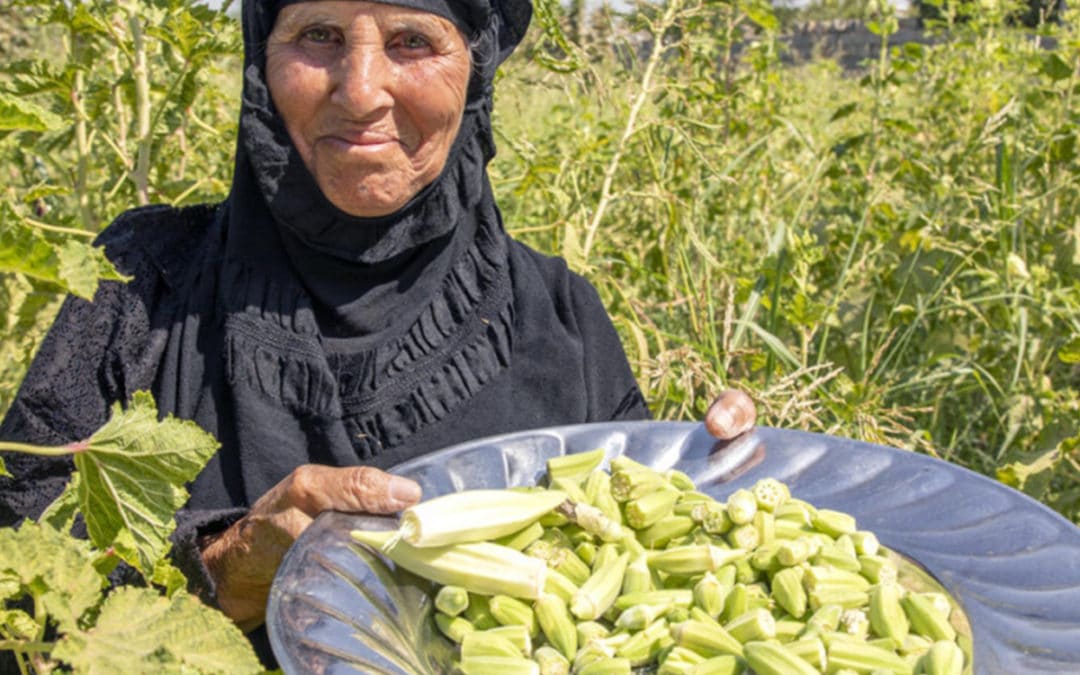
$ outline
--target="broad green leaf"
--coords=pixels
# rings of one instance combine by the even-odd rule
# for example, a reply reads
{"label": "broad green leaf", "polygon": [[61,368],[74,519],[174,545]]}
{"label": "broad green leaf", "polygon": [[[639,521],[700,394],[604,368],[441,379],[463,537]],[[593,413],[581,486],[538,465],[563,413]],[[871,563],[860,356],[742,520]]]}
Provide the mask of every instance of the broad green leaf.
{"label": "broad green leaf", "polygon": [[166,597],[171,597],[178,591],[185,589],[187,586],[187,580],[183,573],[170,562],[168,558],[162,558],[157,563],[154,568],[150,581],[163,589]]}
{"label": "broad green leaf", "polygon": [[217,441],[192,422],[180,420],[170,416],[160,422],[152,396],[146,392],[136,392],[126,410],[117,404],[108,423],[81,445],[73,460],[81,476],[78,488],[80,506],[92,543],[101,549],[112,546],[145,576],[149,576],[157,561],[167,553],[169,545],[168,537],[175,528],[173,515],[187,500],[188,494],[183,486],[197,475],[218,447]]}
{"label": "broad green leaf", "polygon": [[18,528],[0,528],[0,571],[17,579],[22,589],[38,597],[47,612],[63,631],[75,630],[79,620],[87,610],[98,604],[108,580],[96,571],[92,564],[92,554],[88,543],[59,532],[49,526],[27,521]]}
{"label": "broad green leaf", "polygon": [[20,585],[18,577],[11,573],[0,569],[0,603],[19,594],[20,590]]}
{"label": "broad green leaf", "polygon": [[21,99],[10,94],[0,92],[0,131],[21,131],[44,132],[58,130],[64,126],[64,122],[59,116],[24,99]]}
{"label": "broad green leaf", "polygon": [[1074,335],[1058,352],[1058,358],[1063,362],[1069,364],[1080,364],[1080,335]]}
{"label": "broad green leaf", "polygon": [[24,222],[7,202],[0,202],[0,272],[12,272],[21,273],[48,282],[59,283],[59,260],[53,247],[42,235],[39,231]]}
{"label": "broad green leaf", "polygon": [[1047,52],[1042,57],[1042,61],[1041,70],[1054,81],[1058,81],[1068,79],[1072,74],[1072,69],[1069,64],[1064,61],[1059,54],[1052,52]]}
{"label": "broad green leaf", "polygon": [[77,495],[77,488],[80,478],[78,471],[72,473],[71,478],[64,490],[44,511],[38,519],[39,523],[47,524],[60,532],[69,533],[74,522],[79,506]]}
{"label": "broad green leaf", "polygon": [[770,4],[762,2],[741,2],[740,9],[746,14],[749,19],[766,31],[775,31],[779,29],[779,21]]}
{"label": "broad green leaf", "polygon": [[51,656],[72,666],[76,672],[92,675],[98,673],[171,672],[236,673],[262,673],[260,664],[249,643],[239,629],[222,614],[204,605],[188,593],[178,593],[170,600],[149,589],[125,587],[113,592],[103,605],[95,625],[88,630],[71,632],[58,642]]}
{"label": "broad green leaf", "polygon": [[1030,461],[1019,460],[1003,465],[997,469],[996,474],[999,481],[1024,492],[1035,499],[1042,499],[1046,493],[1060,457],[1060,449],[1056,447],[1040,454],[1033,454],[1022,458]]}
{"label": "broad green leaf", "polygon": [[127,280],[105,256],[103,249],[93,246],[87,242],[72,238],[58,244],[50,243],[42,233],[19,216],[8,202],[0,202],[0,272],[20,273],[47,282],[57,284],[66,291],[89,300],[93,298],[100,280]]}
{"label": "broad green leaf", "polygon": [[59,276],[63,284],[68,291],[81,297],[92,299],[96,291],[100,280],[110,280],[125,281],[129,278],[120,274],[105,256],[103,249],[75,239],[69,239],[57,248],[59,263]]}
{"label": "broad green leaf", "polygon": [[858,103],[854,102],[850,102],[841,106],[834,111],[829,120],[831,122],[850,116],[858,107]]}
{"label": "broad green leaf", "polygon": [[35,638],[40,627],[29,614],[21,610],[15,609],[4,610],[0,609],[0,634],[5,634],[17,640],[31,640]]}

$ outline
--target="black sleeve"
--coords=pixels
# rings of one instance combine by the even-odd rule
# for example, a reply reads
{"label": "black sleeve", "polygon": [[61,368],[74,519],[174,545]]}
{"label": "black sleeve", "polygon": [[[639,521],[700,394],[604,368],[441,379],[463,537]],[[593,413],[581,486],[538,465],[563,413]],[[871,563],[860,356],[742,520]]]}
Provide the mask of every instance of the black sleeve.
{"label": "black sleeve", "polygon": [[[38,445],[60,445],[86,438],[107,421],[109,407],[116,398],[115,377],[110,371],[109,348],[123,294],[117,283],[102,284],[93,303],[72,296],[66,299],[54,323],[41,345],[9,410],[0,426],[0,439]],[[73,468],[70,457],[41,457],[18,453],[3,453],[3,459],[13,478],[0,478],[0,526],[9,526],[25,518],[35,518],[64,489]]]}
{"label": "black sleeve", "polygon": [[[56,446],[87,438],[107,422],[113,403],[127,401],[136,390],[151,390],[157,370],[160,347],[150,329],[150,317],[158,303],[166,302],[167,286],[155,264],[143,254],[135,238],[139,219],[123,216],[99,238],[117,267],[133,279],[128,282],[102,282],[92,303],[76,297],[67,298],[42,343],[0,427],[0,439],[38,445]],[[67,485],[74,467],[70,456],[52,458],[19,453],[0,453],[11,477],[0,477],[0,526],[12,526],[27,518],[36,519]],[[224,529],[247,511],[240,509],[217,511],[183,509],[176,514],[177,527],[171,538],[173,563],[189,578],[189,589],[212,604],[214,591],[197,546],[199,536]],[[159,223],[145,222],[141,226],[152,230]]]}
{"label": "black sleeve", "polygon": [[589,421],[638,420],[651,420],[651,415],[626,356],[617,332],[596,290],[586,279],[571,273],[571,294],[584,346],[583,354],[586,386],[589,392]]}

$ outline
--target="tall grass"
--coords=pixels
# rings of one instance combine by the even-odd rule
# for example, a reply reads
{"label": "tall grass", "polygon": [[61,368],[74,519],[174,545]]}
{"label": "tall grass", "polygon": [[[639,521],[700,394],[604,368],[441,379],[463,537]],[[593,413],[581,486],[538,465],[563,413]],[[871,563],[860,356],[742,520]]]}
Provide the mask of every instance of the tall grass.
{"label": "tall grass", "polygon": [[[1044,28],[1041,37],[1009,27],[999,14],[952,27],[940,45],[886,48],[896,20],[886,12],[869,17],[883,44],[878,58],[852,74],[827,61],[788,67],[767,9],[739,3],[682,1],[637,17],[635,28],[653,36],[635,61],[605,43],[578,45],[574,73],[552,73],[525,52],[505,69],[497,109],[503,151],[492,168],[510,228],[542,249],[560,252],[599,287],[622,333],[647,397],[659,417],[696,418],[721,386],[740,386],[755,396],[766,424],[815,430],[927,452],[1019,486],[1076,520],[1080,517],[1080,366],[1080,169],[1074,99],[1080,80],[1075,11],[1062,26]],[[1049,36],[1058,42],[1056,51],[1042,48]]]}

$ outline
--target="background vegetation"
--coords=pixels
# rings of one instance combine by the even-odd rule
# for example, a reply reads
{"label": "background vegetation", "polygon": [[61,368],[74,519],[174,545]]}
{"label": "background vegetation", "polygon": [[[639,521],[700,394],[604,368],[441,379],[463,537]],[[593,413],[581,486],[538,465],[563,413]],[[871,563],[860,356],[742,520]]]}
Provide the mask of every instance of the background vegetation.
{"label": "background vegetation", "polygon": [[[1080,112],[1080,10],[1066,10],[1060,22],[1028,29],[1015,25],[1013,5],[988,0],[962,16],[951,10],[927,27],[941,38],[933,46],[886,47],[897,20],[889,7],[863,4],[860,12],[883,43],[878,57],[852,73],[825,59],[797,65],[786,61],[780,18],[764,0],[673,0],[620,15],[539,0],[529,41],[505,68],[497,88],[496,120],[500,149],[491,172],[511,232],[543,250],[563,255],[598,286],[620,330],[646,396],[659,418],[699,419],[711,394],[728,385],[743,388],[758,402],[762,423],[842,435],[933,454],[1016,486],[1080,522]],[[0,412],[6,407],[63,290],[91,295],[98,278],[111,272],[84,244],[116,214],[142,202],[184,204],[223,198],[229,185],[237,108],[239,37],[235,20],[185,0],[54,2],[19,0],[0,10],[0,277]]]}

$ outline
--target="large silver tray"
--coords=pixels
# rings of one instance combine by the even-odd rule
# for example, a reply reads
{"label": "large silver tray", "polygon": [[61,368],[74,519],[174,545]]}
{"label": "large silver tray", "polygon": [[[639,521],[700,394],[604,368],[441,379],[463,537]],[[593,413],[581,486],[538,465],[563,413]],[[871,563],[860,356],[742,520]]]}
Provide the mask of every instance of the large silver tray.
{"label": "large silver tray", "polygon": [[[702,490],[720,499],[766,475],[788,482],[794,494],[817,505],[855,514],[862,528],[873,530],[885,545],[919,563],[960,602],[972,628],[976,674],[1080,673],[1080,528],[1022,494],[975,473],[926,456],[830,436],[763,428],[729,446],[715,443],[697,423],[643,422],[582,425],[529,431],[462,444],[398,466],[392,472],[417,479],[427,497],[468,488],[534,484],[544,472],[547,457],[603,447],[611,458],[622,453],[657,468],[675,467],[691,475]],[[272,646],[285,673],[447,673],[453,651],[433,626],[427,583],[350,543],[348,532],[354,528],[393,528],[393,519],[331,513],[318,517],[287,554],[273,585],[266,617]]]}

